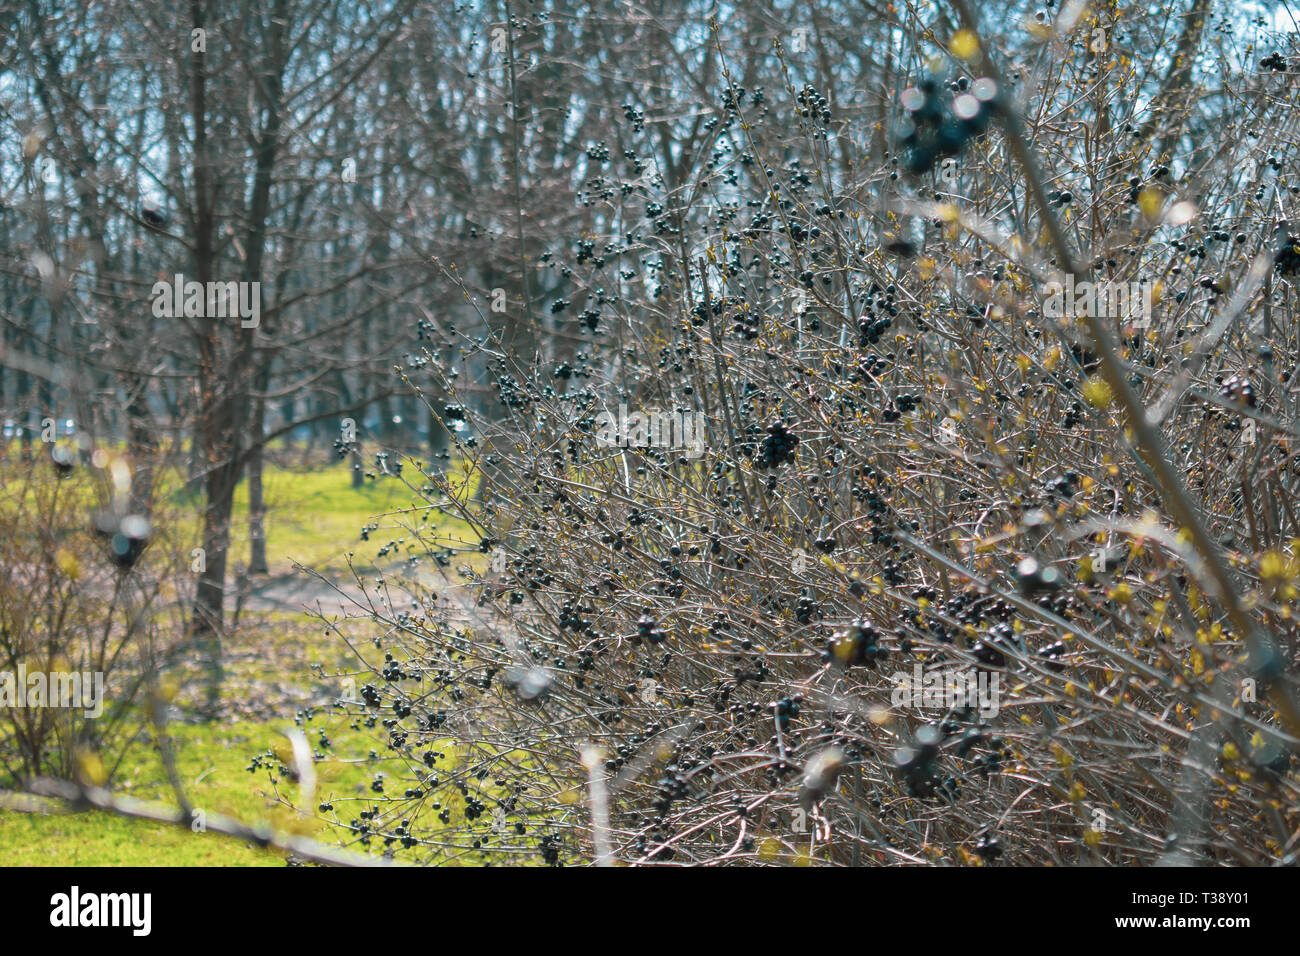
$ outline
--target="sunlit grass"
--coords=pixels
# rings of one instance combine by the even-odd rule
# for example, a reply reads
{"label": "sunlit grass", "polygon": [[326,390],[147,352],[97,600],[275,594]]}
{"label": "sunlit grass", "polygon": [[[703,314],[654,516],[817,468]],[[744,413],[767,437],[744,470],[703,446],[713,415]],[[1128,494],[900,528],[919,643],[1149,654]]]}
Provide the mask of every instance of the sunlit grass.
{"label": "sunlit grass", "polygon": [[[320,767],[321,779],[316,801],[332,800],[341,816],[361,808],[377,770],[395,755],[382,752],[383,733],[372,728],[354,729],[349,719],[318,708],[338,691],[334,677],[360,668],[344,644],[325,636],[303,613],[246,612],[239,632],[228,639],[225,692],[235,722],[170,723],[180,777],[194,807],[280,827],[288,825],[333,843],[343,831],[304,820],[275,800],[265,767],[252,774],[246,769],[253,754],[284,750],[284,734],[301,708],[318,705],[308,733],[315,746],[323,729],[331,742]],[[410,526],[440,547],[472,547],[477,539],[461,521],[430,509],[405,482],[385,475],[354,489],[346,462],[301,469],[268,462],[264,476],[268,563],[271,576],[292,575],[295,562],[343,580],[349,556],[360,573],[373,566],[376,550],[392,537],[408,536]],[[122,818],[108,813],[0,813],[0,866],[283,865],[283,856],[220,835],[191,833],[180,827]],[[176,804],[150,732],[134,740],[111,784],[116,793],[172,805]],[[167,470],[158,476],[160,536],[181,551],[201,540],[201,498],[185,494],[183,474]],[[0,458],[1,468],[33,478],[23,494],[30,505],[38,486],[54,483],[87,513],[103,504],[104,485],[96,486],[96,472],[84,467],[60,481],[44,456],[24,465],[12,444]],[[248,483],[242,480],[236,491],[230,568],[249,560]],[[183,706],[196,689],[184,684],[174,700]],[[281,782],[286,797],[298,801],[297,784]],[[459,468],[454,468],[452,486],[467,494]],[[357,540],[365,525],[376,524],[367,544]],[[418,488],[423,479],[408,465],[407,475]],[[370,852],[382,850],[382,839],[375,839]]]}

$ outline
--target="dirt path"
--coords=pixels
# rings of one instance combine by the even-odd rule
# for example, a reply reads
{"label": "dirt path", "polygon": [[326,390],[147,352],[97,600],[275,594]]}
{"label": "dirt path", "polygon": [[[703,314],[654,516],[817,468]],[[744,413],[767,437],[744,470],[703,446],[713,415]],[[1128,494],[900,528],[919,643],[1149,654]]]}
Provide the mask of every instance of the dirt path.
{"label": "dirt path", "polygon": [[[342,641],[334,647],[306,620],[305,611],[318,611],[329,619],[349,618],[362,626],[351,634],[365,633],[371,606],[386,616],[408,609],[416,594],[422,601],[435,594],[440,617],[454,627],[491,625],[500,621],[499,612],[489,604],[477,605],[478,587],[431,569],[413,569],[398,563],[380,570],[389,587],[375,586],[380,573],[373,571],[362,578],[369,593],[344,569],[324,573],[325,579],[304,571],[259,576],[247,582],[239,624],[225,650],[226,676],[221,711],[226,718],[259,721],[281,719],[303,707],[322,707],[333,703],[345,689],[341,679],[323,679],[312,668],[321,664],[329,674],[355,670],[356,663]],[[232,621],[238,598],[233,583],[227,598],[228,623]],[[274,612],[297,619],[295,623],[259,620],[259,616]],[[196,676],[195,695],[202,689],[201,668],[191,660]],[[179,707],[173,719],[185,720],[185,712]]]}
{"label": "dirt path", "polygon": [[[368,599],[361,586],[344,571],[325,574],[332,584],[312,574],[301,572],[257,577],[249,580],[247,594],[243,602],[243,611],[256,613],[271,612],[296,613],[318,609],[326,613],[345,613],[353,616],[370,603],[382,606],[385,591],[372,587]],[[413,576],[403,568],[400,581],[385,568],[384,575],[395,582],[387,593],[394,599],[406,597],[408,587],[416,583],[423,592],[437,594],[437,605],[455,622],[466,622],[481,619],[492,612],[487,605],[477,605],[478,589],[463,581],[456,581],[435,571],[421,570]],[[227,611],[234,612],[238,596],[231,592],[227,597]]]}

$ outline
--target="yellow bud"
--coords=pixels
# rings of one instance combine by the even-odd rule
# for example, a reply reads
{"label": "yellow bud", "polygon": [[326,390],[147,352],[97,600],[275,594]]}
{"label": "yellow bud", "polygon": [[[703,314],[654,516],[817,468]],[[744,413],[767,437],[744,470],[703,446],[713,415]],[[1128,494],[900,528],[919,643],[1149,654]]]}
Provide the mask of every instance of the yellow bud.
{"label": "yellow bud", "polygon": [[1139,194],[1137,200],[1139,208],[1148,219],[1155,220],[1158,216],[1163,204],[1163,195],[1157,190],[1149,188],[1142,190]]}
{"label": "yellow bud", "polygon": [[1091,377],[1084,382],[1081,390],[1084,398],[1091,406],[1100,409],[1104,409],[1110,406],[1114,397],[1111,387],[1105,380],[1099,377]]}
{"label": "yellow bud", "polygon": [[80,568],[78,559],[74,553],[66,549],[60,549],[56,554],[55,559],[56,565],[63,574],[71,580],[75,581],[79,579],[80,575]]}
{"label": "yellow bud", "polygon": [[102,786],[107,782],[108,774],[100,757],[92,751],[82,750],[77,757],[77,765],[79,776],[83,783],[95,786]]}
{"label": "yellow bud", "polygon": [[973,32],[963,29],[954,34],[950,44],[953,54],[963,60],[973,61],[979,58],[979,40]]}

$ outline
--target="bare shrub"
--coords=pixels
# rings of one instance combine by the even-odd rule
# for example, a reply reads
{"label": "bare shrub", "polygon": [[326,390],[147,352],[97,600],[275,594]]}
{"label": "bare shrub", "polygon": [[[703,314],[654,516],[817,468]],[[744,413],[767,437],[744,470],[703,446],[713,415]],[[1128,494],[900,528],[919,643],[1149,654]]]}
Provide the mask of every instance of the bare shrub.
{"label": "bare shrub", "polygon": [[[120,499],[115,506],[110,469],[81,465],[72,444],[41,446],[45,454],[33,461],[0,454],[0,628],[0,673],[13,697],[0,706],[0,766],[8,788],[45,776],[106,784],[150,720],[142,705],[159,689],[149,683],[172,649],[165,636],[178,621],[183,602],[171,582],[185,580],[169,539],[157,537],[143,517],[128,523],[122,535],[121,519],[130,515]],[[104,453],[124,475],[125,459]],[[171,525],[175,515],[163,515],[164,524]]]}
{"label": "bare shrub", "polygon": [[[713,111],[720,137],[688,181],[608,198],[606,234],[551,249],[587,297],[586,347],[543,368],[502,351],[491,374],[497,414],[478,416],[465,383],[439,378],[462,404],[432,409],[444,421],[468,419],[484,440],[465,450],[485,486],[481,507],[427,468],[422,506],[452,511],[478,529],[481,554],[505,553],[479,621],[450,622],[425,590],[377,580],[359,632],[385,652],[354,700],[359,720],[381,722],[400,773],[350,826],[424,860],[482,854],[654,864],[802,861],[849,863],[1265,863],[1294,858],[1297,818],[1294,656],[1297,577],[1294,275],[1300,247],[1282,215],[1291,194],[1274,181],[1297,120],[1269,67],[1223,56],[1246,95],[1186,103],[1188,75],[1173,70],[1149,129],[1129,106],[1148,83],[1128,58],[1106,54],[1129,25],[1085,20],[1018,47],[1005,76],[980,54],[993,48],[971,28],[925,71],[912,70],[886,124],[893,153],[873,154],[812,84],[759,98],[726,72]],[[909,698],[900,680],[957,670],[998,689],[986,704]],[[685,433],[609,429],[617,409],[703,416],[703,456],[695,457]],[[1137,297],[1059,307],[1043,289],[1048,282],[1136,284]]]}

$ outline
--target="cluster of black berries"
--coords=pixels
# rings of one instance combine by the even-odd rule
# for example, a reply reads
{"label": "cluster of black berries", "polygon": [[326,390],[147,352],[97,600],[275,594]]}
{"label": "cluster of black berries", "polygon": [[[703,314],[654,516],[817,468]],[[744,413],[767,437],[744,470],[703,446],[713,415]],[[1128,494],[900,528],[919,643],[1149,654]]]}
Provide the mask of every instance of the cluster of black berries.
{"label": "cluster of black berries", "polygon": [[1017,643],[1012,625],[1005,622],[999,622],[991,627],[984,639],[974,643],[971,648],[971,652],[978,662],[989,667],[1006,667],[1006,657],[1004,649]]}
{"label": "cluster of black berries", "polygon": [[1070,346],[1069,352],[1075,362],[1086,372],[1092,372],[1100,366],[1100,357],[1093,351],[1077,343],[1075,343]]}
{"label": "cluster of black berries", "polygon": [[106,513],[96,517],[96,533],[107,541],[110,559],[123,571],[129,571],[138,562],[150,540],[152,530],[149,521],[143,516],[134,514],[120,515]]}
{"label": "cluster of black berries", "polygon": [[944,612],[962,624],[977,626],[989,621],[1009,623],[1014,617],[1014,608],[1004,599],[995,595],[981,594],[972,588],[953,596],[943,603]]}
{"label": "cluster of black berries", "polygon": [[72,448],[66,445],[56,444],[51,447],[51,458],[58,478],[66,478],[74,471],[76,456]]}
{"label": "cluster of black berries", "polygon": [[531,406],[532,400],[523,386],[510,375],[500,375],[494,383],[502,404],[507,407],[526,408]]}
{"label": "cluster of black berries", "polygon": [[934,762],[938,755],[942,733],[935,725],[924,725],[916,731],[912,744],[898,748],[894,755],[895,767],[902,777],[906,792],[911,796],[924,797],[933,794],[937,784]]}
{"label": "cluster of black berries", "polygon": [[1287,60],[1277,52],[1275,52],[1270,55],[1261,59],[1258,66],[1262,70],[1270,70],[1274,72],[1286,72],[1288,68]]}
{"label": "cluster of black berries", "polygon": [[666,817],[671,810],[673,803],[686,796],[689,778],[674,764],[674,772],[665,775],[658,780],[654,807],[660,818]]}
{"label": "cluster of black berries", "polygon": [[[745,87],[729,84],[721,90],[721,103],[727,115],[726,125],[730,126],[739,115],[740,110],[746,97],[746,91]],[[762,100],[761,88],[760,87],[752,101],[756,104]]]}
{"label": "cluster of black berries", "polygon": [[1078,473],[1068,472],[1066,474],[1053,478],[1046,483],[1045,490],[1049,500],[1060,498],[1065,499],[1071,498],[1076,492],[1080,479]]}
{"label": "cluster of black berries", "polygon": [[1208,274],[1197,277],[1197,283],[1198,287],[1209,290],[1216,295],[1221,294],[1227,289],[1226,280]]}
{"label": "cluster of black berries", "polygon": [[814,545],[817,549],[829,554],[833,552],[838,546],[838,540],[833,536],[815,538]]}
{"label": "cluster of black berries", "polygon": [[758,338],[760,334],[760,314],[754,310],[737,310],[733,316],[733,323],[730,330],[732,334],[745,341],[751,341]]}
{"label": "cluster of black berries", "polygon": [[816,120],[824,124],[829,123],[831,118],[828,100],[814,87],[806,83],[797,95],[798,106],[797,111],[799,115]]}
{"label": "cluster of black berries", "polygon": [[1251,382],[1247,377],[1240,375],[1233,375],[1221,382],[1220,393],[1223,398],[1239,403],[1251,408],[1256,407],[1256,396]]}
{"label": "cluster of black berries", "polygon": [[396,661],[391,653],[385,653],[385,664],[381,672],[381,676],[388,682],[395,682],[404,679],[408,676],[402,669],[400,663]]}
{"label": "cluster of black berries", "polygon": [[594,613],[594,608],[576,605],[570,600],[566,600],[563,605],[558,619],[558,623],[561,629],[571,629],[579,633],[585,633],[592,630],[591,624],[580,616],[584,613]]}
{"label": "cluster of black berries", "polygon": [[655,620],[644,615],[638,621],[636,643],[644,641],[653,644],[658,644],[663,642],[667,636],[665,631],[658,627]]}
{"label": "cluster of black berries", "polygon": [[1069,410],[1062,421],[1062,427],[1068,430],[1072,429],[1078,425],[1082,419],[1083,415],[1083,405],[1077,401],[1073,401]]}
{"label": "cluster of black berries", "polygon": [[[818,239],[822,235],[820,228],[815,225],[810,225],[806,226],[797,220],[790,223],[789,234],[792,240],[796,242],[806,242],[810,240]],[[811,280],[812,274],[810,271],[801,274],[801,278],[806,273]]]}
{"label": "cluster of black berries", "polygon": [[858,319],[859,339],[859,347],[864,348],[878,343],[882,335],[892,324],[892,319],[886,316],[877,318],[870,315],[863,315]]}
{"label": "cluster of black berries", "polygon": [[862,369],[869,374],[879,371],[882,372],[887,368],[890,363],[889,359],[879,356],[874,353],[868,353],[861,363]]}
{"label": "cluster of black berries", "polygon": [[991,737],[986,742],[991,751],[975,759],[977,772],[986,778],[989,774],[997,772],[1010,754],[1004,741],[998,737]]}
{"label": "cluster of black berries", "polygon": [[1300,272],[1300,236],[1288,234],[1284,241],[1275,253],[1274,268],[1284,275],[1292,275]]}
{"label": "cluster of black berries", "polygon": [[995,835],[985,832],[979,838],[976,845],[975,852],[978,856],[987,861],[993,861],[1002,856],[1003,852],[1000,842]]}
{"label": "cluster of black berries", "polygon": [[896,395],[893,407],[886,409],[881,416],[882,421],[887,423],[899,420],[902,415],[913,410],[920,404],[922,396],[918,394],[904,394]]}
{"label": "cluster of black berries", "polygon": [[630,103],[625,103],[623,106],[625,117],[632,125],[633,132],[638,133],[643,132],[645,120],[644,111]]}
{"label": "cluster of black berries", "polygon": [[760,444],[757,467],[761,469],[772,469],[787,461],[793,461],[800,439],[790,432],[783,421],[778,420],[766,427],[766,436]]}
{"label": "cluster of black berries", "polygon": [[769,705],[774,714],[778,724],[783,731],[787,728],[791,719],[800,713],[800,698],[783,698]]}
{"label": "cluster of black berries", "polygon": [[1060,588],[1062,581],[1062,575],[1058,570],[1049,566],[1044,566],[1034,557],[1026,557],[1019,562],[1016,568],[1016,581],[1021,592],[1028,596],[1054,591]]}
{"label": "cluster of black berries", "polygon": [[524,667],[517,664],[506,669],[503,679],[504,685],[511,690],[523,701],[527,703],[540,701],[547,696],[552,684],[551,673],[542,667]]}
{"label": "cluster of black berries", "polygon": [[[895,544],[892,532],[887,527],[889,512],[888,506],[874,485],[855,485],[853,492],[854,496],[865,504],[868,510],[871,544],[890,546]],[[863,468],[863,478],[874,483],[880,477],[869,465]]]}
{"label": "cluster of black berries", "polygon": [[855,665],[865,665],[874,668],[875,662],[887,655],[887,650],[879,645],[879,634],[870,621],[860,620],[852,624],[843,632],[834,636],[828,643],[825,658],[835,660],[846,666]]}
{"label": "cluster of black berries", "polygon": [[930,171],[941,157],[957,156],[967,143],[987,130],[998,102],[998,90],[995,82],[987,77],[976,80],[969,91],[965,91],[965,77],[957,81],[958,95],[949,102],[940,93],[940,84],[932,78],[924,78],[919,85],[905,90],[901,98],[908,115],[903,127],[902,144],[906,151],[904,163],[909,172],[919,176]]}
{"label": "cluster of black berries", "polygon": [[820,610],[816,602],[807,596],[802,596],[796,601],[795,610],[795,616],[797,621],[802,624],[806,624],[811,623],[815,616],[820,616]]}
{"label": "cluster of black berries", "polygon": [[1168,164],[1157,164],[1150,171],[1146,180],[1139,176],[1131,176],[1128,181],[1129,190],[1128,199],[1128,204],[1136,204],[1145,182],[1168,178],[1170,171]]}
{"label": "cluster of black berries", "polygon": [[956,756],[964,759],[968,758],[971,751],[984,740],[984,734],[981,729],[974,727],[970,727],[964,733],[961,739],[954,748],[954,752]]}
{"label": "cluster of black berries", "polygon": [[1061,660],[1065,653],[1066,649],[1064,642],[1059,640],[1048,644],[1039,649],[1038,656],[1043,659],[1045,666],[1049,669],[1058,673],[1063,671],[1065,667]]}

